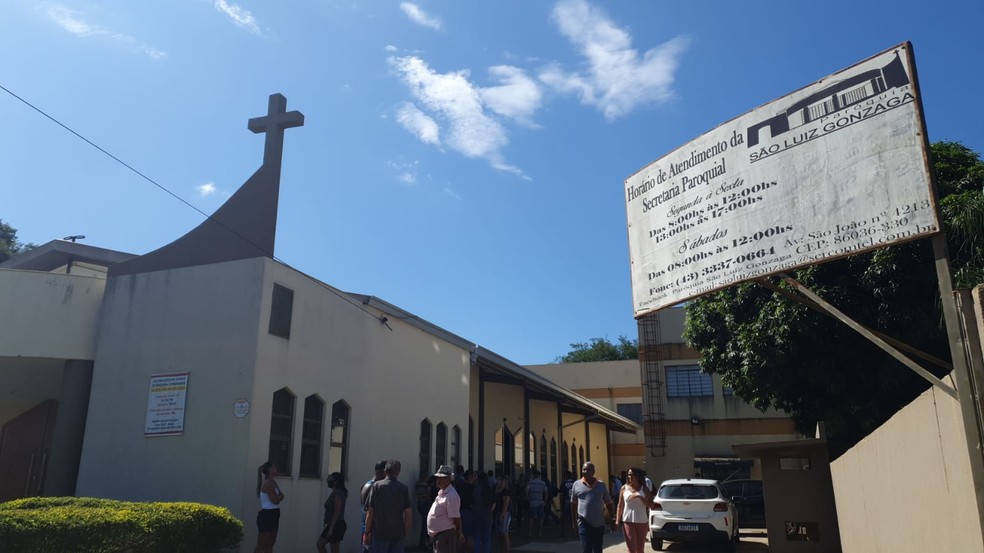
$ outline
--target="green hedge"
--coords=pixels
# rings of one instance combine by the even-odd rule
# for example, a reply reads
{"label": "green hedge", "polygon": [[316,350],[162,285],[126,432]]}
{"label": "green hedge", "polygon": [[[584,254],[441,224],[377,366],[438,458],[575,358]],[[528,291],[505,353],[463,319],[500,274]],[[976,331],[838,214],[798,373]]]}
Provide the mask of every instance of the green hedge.
{"label": "green hedge", "polygon": [[5,553],[213,553],[237,548],[243,536],[243,524],[225,508],[202,504],[185,502],[163,503],[141,503],[92,498],[47,497],[22,499],[0,504],[0,549]]}

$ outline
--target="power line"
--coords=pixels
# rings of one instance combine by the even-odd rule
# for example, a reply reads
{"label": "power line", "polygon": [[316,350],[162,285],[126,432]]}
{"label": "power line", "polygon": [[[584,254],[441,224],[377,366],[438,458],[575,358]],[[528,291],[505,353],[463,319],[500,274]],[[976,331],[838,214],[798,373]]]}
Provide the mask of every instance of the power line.
{"label": "power line", "polygon": [[[30,102],[0,84],[0,89],[7,93],[54,123],[147,181],[212,222],[249,244],[284,266],[297,272],[318,285],[346,301],[361,311],[385,324],[385,317],[379,317],[366,309],[358,302],[349,296],[297,269],[277,257],[271,252],[260,246],[229,227],[211,217],[211,216],[148,176],[58,120]],[[415,316],[405,317],[393,316],[398,319],[418,318]]]}

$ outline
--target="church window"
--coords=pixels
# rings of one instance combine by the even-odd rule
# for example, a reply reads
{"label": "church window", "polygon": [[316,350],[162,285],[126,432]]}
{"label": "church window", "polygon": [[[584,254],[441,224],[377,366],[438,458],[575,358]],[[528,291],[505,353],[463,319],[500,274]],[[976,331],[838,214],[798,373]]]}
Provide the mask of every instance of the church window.
{"label": "church window", "polygon": [[461,463],[461,443],[462,435],[460,426],[456,425],[452,428],[452,449],[451,466],[455,467]]}
{"label": "church window", "polygon": [[419,460],[421,473],[429,473],[433,468],[431,461],[431,443],[432,423],[426,418],[420,423],[420,439]]}
{"label": "church window", "polygon": [[321,465],[320,461],[322,446],[324,403],[317,395],[312,395],[305,398],[302,437],[302,443],[299,476],[304,477],[321,478]]}
{"label": "church window", "polygon": [[294,291],[278,284],[274,284],[269,325],[269,333],[289,340],[291,330],[292,310]]}
{"label": "church window", "polygon": [[295,396],[285,387],[273,393],[273,405],[272,409],[269,452],[269,460],[274,463],[281,475],[288,476],[292,474],[291,464],[292,438],[292,433],[295,403]]}
{"label": "church window", "polygon": [[547,462],[548,457],[547,444],[545,434],[541,434],[539,452],[540,470],[544,478],[549,478],[549,470]]}
{"label": "church window", "polygon": [[551,438],[550,447],[550,460],[551,474],[555,484],[562,481],[562,474],[558,462],[557,442],[555,438]]}
{"label": "church window", "polygon": [[328,464],[328,473],[338,472],[347,477],[348,446],[350,421],[350,406],[343,400],[339,400],[332,405],[330,439],[330,446]]}
{"label": "church window", "polygon": [[436,434],[436,454],[435,465],[439,466],[447,464],[447,426],[442,422],[437,425]]}

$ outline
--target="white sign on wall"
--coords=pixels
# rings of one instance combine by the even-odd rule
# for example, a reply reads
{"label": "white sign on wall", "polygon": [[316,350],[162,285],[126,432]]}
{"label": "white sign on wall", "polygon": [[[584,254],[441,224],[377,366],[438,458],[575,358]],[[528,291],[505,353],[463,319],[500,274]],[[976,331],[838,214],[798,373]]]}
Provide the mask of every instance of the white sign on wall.
{"label": "white sign on wall", "polygon": [[928,171],[910,43],[904,43],[732,120],[646,166],[625,181],[627,216],[635,317],[739,282],[846,256],[935,233],[939,228]]}
{"label": "white sign on wall", "polygon": [[189,372],[151,375],[145,429],[145,436],[167,436],[183,434],[185,405],[189,376]]}

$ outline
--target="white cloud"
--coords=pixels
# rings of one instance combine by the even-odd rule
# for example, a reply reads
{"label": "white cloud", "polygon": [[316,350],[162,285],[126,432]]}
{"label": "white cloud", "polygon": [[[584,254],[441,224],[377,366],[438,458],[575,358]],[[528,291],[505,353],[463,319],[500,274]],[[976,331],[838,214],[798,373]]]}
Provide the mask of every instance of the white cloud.
{"label": "white cloud", "polygon": [[384,48],[385,51],[390,52],[395,52],[399,49],[394,45],[386,45]]}
{"label": "white cloud", "polygon": [[440,146],[440,131],[437,122],[413,104],[409,102],[405,102],[397,110],[396,120],[408,131],[415,135],[418,139],[425,143],[436,145]]}
{"label": "white cloud", "polygon": [[142,43],[134,37],[108,30],[92,24],[83,19],[80,13],[61,5],[46,5],[46,14],[54,22],[68,32],[80,38],[93,38],[107,41],[136,53],[142,54],[154,59],[162,59],[168,57],[166,52]]}
{"label": "white cloud", "polygon": [[493,111],[527,125],[536,127],[532,120],[532,116],[541,105],[543,95],[538,84],[521,69],[511,66],[502,65],[489,68],[490,77],[501,83],[499,86],[483,88],[479,90],[482,99],[487,107]]}
{"label": "white cloud", "polygon": [[397,172],[396,179],[401,182],[408,185],[415,185],[417,181],[417,176],[419,161],[409,162],[401,162],[387,161],[386,164],[389,168]]}
{"label": "white cloud", "polygon": [[632,38],[626,30],[617,27],[604,11],[583,0],[561,0],[553,9],[552,18],[562,34],[567,37],[587,60],[588,66],[584,72],[567,72],[558,66],[549,67],[540,73],[540,79],[561,91],[579,94],[582,103],[597,107],[609,121],[629,114],[639,106],[667,101],[673,96],[672,85],[679,58],[688,46],[689,40],[682,37],[675,38],[647,51],[641,56],[632,46]]}
{"label": "white cloud", "polygon": [[438,18],[432,16],[423,11],[419,6],[410,2],[400,2],[400,9],[414,22],[422,26],[428,27],[437,30],[441,29],[442,21]]}
{"label": "white cloud", "polygon": [[214,0],[214,8],[218,11],[227,15],[234,24],[254,34],[259,35],[263,34],[256,19],[250,11],[236,4],[227,2],[226,0]]}
{"label": "white cloud", "polygon": [[462,200],[463,198],[452,189],[450,187],[446,187],[442,190],[451,197],[456,200]]}
{"label": "white cloud", "polygon": [[[522,170],[505,162],[500,150],[509,143],[505,128],[485,111],[480,92],[469,80],[469,71],[463,71],[441,74],[430,69],[424,61],[416,56],[389,59],[391,63],[398,72],[418,103],[431,114],[425,114],[436,126],[440,121],[445,130],[441,132],[444,145],[468,157],[485,159],[495,168],[526,177]],[[422,112],[420,107],[414,106],[417,110]]]}
{"label": "white cloud", "polygon": [[198,193],[200,198],[204,198],[213,195],[217,190],[215,184],[211,182],[209,182],[196,186],[195,189]]}

